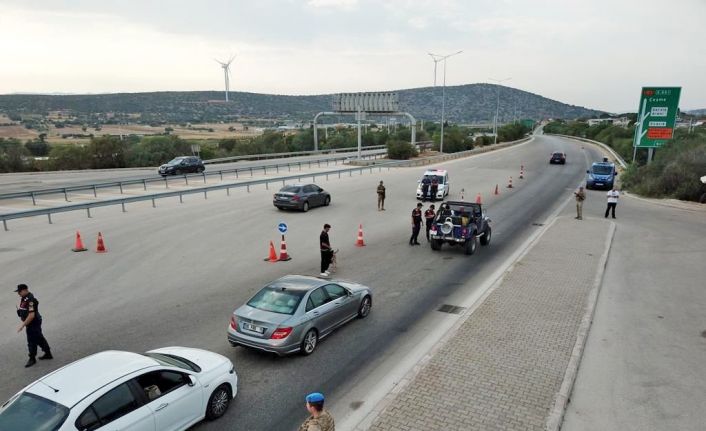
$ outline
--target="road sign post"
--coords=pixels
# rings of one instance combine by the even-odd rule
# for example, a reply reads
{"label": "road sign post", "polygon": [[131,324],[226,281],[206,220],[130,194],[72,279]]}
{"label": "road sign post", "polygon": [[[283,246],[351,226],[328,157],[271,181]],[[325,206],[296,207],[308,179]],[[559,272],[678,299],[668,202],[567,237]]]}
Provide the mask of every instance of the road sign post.
{"label": "road sign post", "polygon": [[283,222],[280,222],[278,225],[278,230],[281,234],[285,234],[287,232],[288,228],[287,224]]}
{"label": "road sign post", "polygon": [[638,148],[649,148],[648,164],[651,160],[654,148],[662,147],[665,143],[673,138],[673,131],[675,126],[681,89],[680,87],[643,87],[639,105],[637,126],[633,144],[635,148],[633,162]]}

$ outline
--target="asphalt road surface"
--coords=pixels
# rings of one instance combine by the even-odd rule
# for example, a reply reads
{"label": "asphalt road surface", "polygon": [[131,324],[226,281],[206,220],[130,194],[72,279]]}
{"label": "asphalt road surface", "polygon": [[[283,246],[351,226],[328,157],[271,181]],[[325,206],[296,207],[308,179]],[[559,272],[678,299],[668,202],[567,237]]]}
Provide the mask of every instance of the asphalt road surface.
{"label": "asphalt road surface", "polygon": [[[249,194],[242,191],[200,198],[165,200],[154,210],[149,203],[132,205],[126,214],[114,207],[96,209],[88,220],[82,212],[57,214],[50,226],[43,217],[14,221],[10,232],[0,232],[0,285],[5,289],[0,298],[0,365],[0,399],[4,399],[38,377],[66,363],[95,352],[110,349],[141,351],[171,345],[198,347],[218,352],[232,358],[240,379],[238,397],[225,416],[216,422],[197,425],[196,430],[295,430],[306,416],[302,397],[310,391],[323,391],[336,412],[359,409],[366,397],[346,405],[336,404],[350,389],[389,360],[397,360],[433,329],[421,324],[440,314],[437,308],[458,296],[461,290],[479,287],[580,183],[588,162],[602,158],[598,151],[558,137],[538,136],[532,141],[507,149],[436,165],[450,171],[451,198],[458,198],[462,187],[468,201],[480,193],[493,222],[493,243],[470,256],[446,245],[440,252],[408,245],[416,183],[425,168],[399,168],[319,183],[332,194],[332,205],[305,213],[277,211],[271,204],[271,192],[262,187]],[[230,346],[225,337],[230,314],[265,283],[286,274],[319,274],[318,236],[323,223],[331,223],[331,245],[340,249],[338,277],[354,280],[374,288],[373,311],[368,318],[352,322],[321,342],[313,356],[280,357]],[[24,334],[16,334],[14,285],[25,282],[40,300],[45,334],[57,359],[25,370],[26,350]],[[277,225],[282,220],[288,224],[287,246],[293,261],[279,263],[264,263],[269,240],[278,240]],[[108,254],[71,253],[76,228],[93,250],[98,231],[104,233]],[[375,188],[382,179],[388,190],[387,211],[377,212]],[[548,165],[549,155],[553,150],[567,152],[567,165]],[[367,247],[355,248],[356,232],[362,222]],[[518,179],[521,163],[525,168],[525,180]],[[514,189],[505,188],[510,175],[514,181]],[[498,184],[500,195],[490,195]]]}
{"label": "asphalt road surface", "polygon": [[[85,185],[97,183],[134,180],[140,180],[144,178],[159,178],[156,167],[147,167],[143,168],[133,168],[105,170],[60,171],[0,174],[0,193],[7,193]],[[221,170],[269,165],[280,163],[323,160],[332,157],[356,157],[355,151],[348,153],[340,153],[293,157],[281,159],[247,160],[206,165],[206,172],[213,172]],[[367,150],[362,152],[363,155],[378,154],[385,150]]]}

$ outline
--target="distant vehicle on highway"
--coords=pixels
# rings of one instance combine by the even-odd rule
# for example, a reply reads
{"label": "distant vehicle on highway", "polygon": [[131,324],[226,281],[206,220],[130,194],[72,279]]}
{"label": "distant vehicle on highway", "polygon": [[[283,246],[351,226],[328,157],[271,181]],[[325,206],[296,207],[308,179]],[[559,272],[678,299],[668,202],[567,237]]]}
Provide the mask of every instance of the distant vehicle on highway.
{"label": "distant vehicle on highway", "polygon": [[553,152],[550,157],[550,159],[549,163],[552,164],[565,164],[566,162],[566,154],[562,152]]}
{"label": "distant vehicle on highway", "polygon": [[77,431],[101,429],[116,430],[185,430],[203,419],[215,419],[223,415],[237,392],[237,377],[232,362],[222,355],[199,349],[179,347],[166,347],[142,354],[120,351],[104,351],[73,362],[41,378],[23,389],[0,407],[0,430],[16,430]]}
{"label": "distant vehicle on highway", "polygon": [[449,175],[447,170],[431,169],[424,172],[418,183],[416,191],[416,198],[420,200],[425,199],[432,199],[430,186],[427,192],[427,196],[423,196],[422,180],[427,176],[431,180],[436,179],[438,186],[436,195],[433,199],[443,200],[443,198],[449,194]]}
{"label": "distant vehicle on highway", "polygon": [[273,205],[279,209],[296,209],[306,212],[311,208],[317,206],[327,206],[331,203],[331,198],[330,194],[315,184],[296,184],[285,186],[273,195]]}
{"label": "distant vehicle on highway", "polygon": [[228,341],[234,346],[242,346],[283,355],[299,352],[305,356],[313,353],[320,340],[328,335],[335,329],[356,318],[365,318],[370,313],[372,305],[372,293],[370,288],[353,282],[338,280],[328,280],[314,277],[295,275],[288,275],[266,285],[245,304],[233,311],[227,331]]}
{"label": "distant vehicle on highway", "polygon": [[[465,254],[470,255],[475,253],[479,239],[481,245],[489,245],[491,239],[492,231],[490,224],[491,220],[484,214],[481,204],[459,201],[448,201],[440,206],[436,219],[430,230],[430,245],[433,250],[440,250],[444,243],[454,246],[459,245],[463,247]],[[449,206],[448,211],[443,207]]]}
{"label": "distant vehicle on highway", "polygon": [[615,163],[609,162],[607,158],[604,158],[602,162],[598,162],[592,163],[591,168],[585,172],[587,173],[586,180],[586,189],[605,189],[609,190],[613,188],[615,179],[618,174],[615,168]]}
{"label": "distant vehicle on highway", "polygon": [[203,161],[199,157],[191,156],[183,156],[181,157],[177,157],[159,167],[158,172],[160,175],[164,177],[168,175],[180,175],[188,173],[199,173],[204,172],[205,168]]}

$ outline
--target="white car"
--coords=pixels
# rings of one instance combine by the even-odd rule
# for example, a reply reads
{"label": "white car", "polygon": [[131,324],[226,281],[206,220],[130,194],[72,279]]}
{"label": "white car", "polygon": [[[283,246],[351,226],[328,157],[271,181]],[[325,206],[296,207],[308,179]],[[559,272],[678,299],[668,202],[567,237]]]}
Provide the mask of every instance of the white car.
{"label": "white car", "polygon": [[[433,200],[443,200],[445,196],[449,195],[449,175],[447,170],[435,169],[430,169],[425,171],[422,177],[418,182],[416,193],[416,198],[419,200],[424,200],[428,199]],[[427,189],[426,195],[423,191],[423,183],[426,177],[430,182],[436,178],[438,185],[435,197],[431,195],[431,184]]]}
{"label": "white car", "polygon": [[74,431],[93,430],[111,430],[152,431],[185,430],[205,418],[214,419],[223,415],[237,392],[237,377],[232,362],[222,355],[199,349],[179,347],[167,347],[142,354],[120,351],[104,351],[73,362],[37,380],[12,397],[0,407],[0,430]]}

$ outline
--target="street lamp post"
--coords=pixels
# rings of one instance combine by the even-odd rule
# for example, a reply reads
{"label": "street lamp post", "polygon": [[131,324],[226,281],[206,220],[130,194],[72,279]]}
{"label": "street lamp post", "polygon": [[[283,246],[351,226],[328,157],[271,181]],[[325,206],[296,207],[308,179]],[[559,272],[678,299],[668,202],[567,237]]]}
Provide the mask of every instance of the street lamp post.
{"label": "street lamp post", "polygon": [[444,132],[445,112],[445,92],[446,70],[446,60],[450,57],[460,54],[463,51],[459,51],[452,54],[445,55],[445,56],[429,53],[435,63],[435,84],[436,82],[436,65],[438,61],[443,61],[444,76],[443,80],[442,93],[442,104],[441,127],[440,148],[440,152],[443,153]]}
{"label": "street lamp post", "polygon": [[497,127],[499,111],[499,93],[500,83],[511,80],[513,78],[509,77],[508,78],[497,80],[499,79],[490,78],[488,79],[497,83],[496,94],[496,111],[494,121],[494,144],[497,144],[498,129]]}

